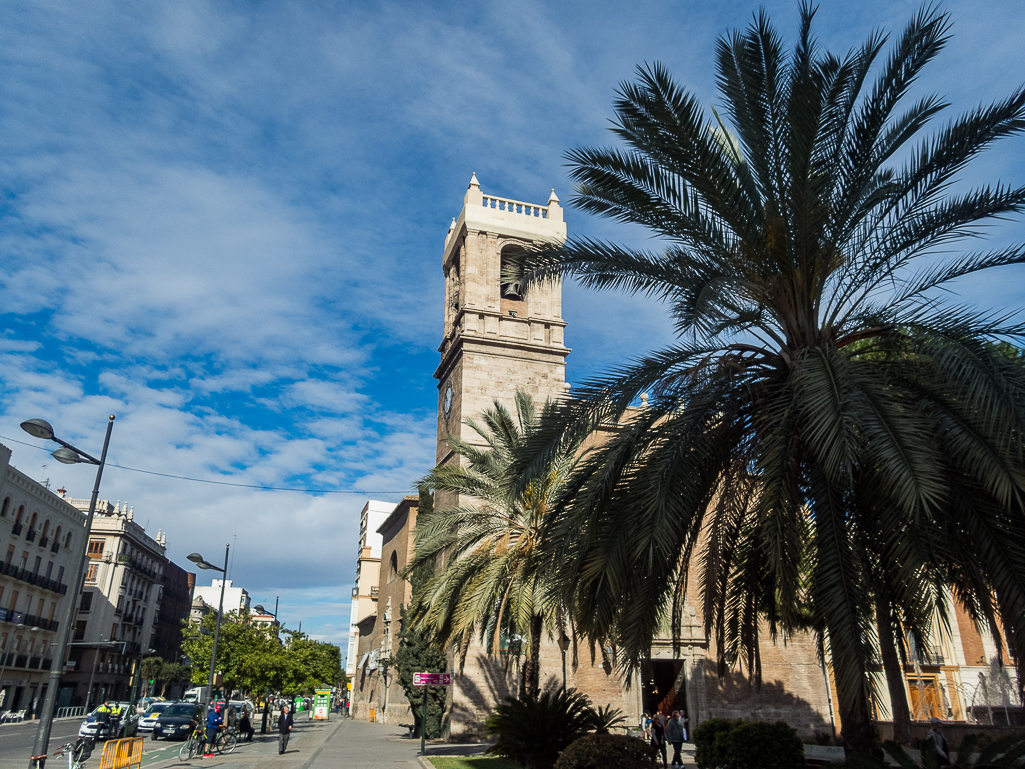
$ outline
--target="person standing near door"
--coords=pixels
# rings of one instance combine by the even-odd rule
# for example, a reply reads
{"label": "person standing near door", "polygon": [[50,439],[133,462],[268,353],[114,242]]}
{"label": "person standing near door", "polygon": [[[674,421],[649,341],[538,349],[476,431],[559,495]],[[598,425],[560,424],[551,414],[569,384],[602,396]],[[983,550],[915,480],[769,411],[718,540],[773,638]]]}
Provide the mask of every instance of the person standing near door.
{"label": "person standing near door", "polygon": [[294,723],[293,715],[290,711],[289,705],[286,704],[282,706],[282,710],[278,720],[279,744],[279,755],[285,753],[287,748],[290,732]]}

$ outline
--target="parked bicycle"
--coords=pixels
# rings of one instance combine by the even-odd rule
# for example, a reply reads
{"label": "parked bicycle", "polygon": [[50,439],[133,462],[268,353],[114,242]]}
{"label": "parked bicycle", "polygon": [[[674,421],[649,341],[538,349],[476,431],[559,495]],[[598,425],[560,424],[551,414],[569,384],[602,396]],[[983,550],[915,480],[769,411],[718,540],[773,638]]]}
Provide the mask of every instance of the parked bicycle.
{"label": "parked bicycle", "polygon": [[61,746],[52,754],[56,757],[66,756],[68,760],[68,769],[81,769],[87,759],[91,756],[94,744],[93,740],[85,738],[78,738],[75,742],[71,742]]}
{"label": "parked bicycle", "polygon": [[212,746],[207,751],[205,729],[200,725],[195,728],[189,737],[181,746],[178,754],[181,761],[192,760],[197,754],[201,755],[205,752],[214,752],[222,755],[232,753],[237,743],[236,735],[232,732],[218,731]]}

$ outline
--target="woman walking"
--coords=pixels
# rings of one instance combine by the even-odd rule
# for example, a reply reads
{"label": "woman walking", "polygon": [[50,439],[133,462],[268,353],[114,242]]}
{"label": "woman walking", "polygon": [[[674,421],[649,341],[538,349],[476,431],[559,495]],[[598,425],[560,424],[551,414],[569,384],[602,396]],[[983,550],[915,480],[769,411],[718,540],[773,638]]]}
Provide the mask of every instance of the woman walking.
{"label": "woman walking", "polygon": [[660,712],[655,714],[651,722],[650,733],[651,731],[651,744],[658,750],[662,757],[663,767],[667,766],[666,718],[666,716]]}

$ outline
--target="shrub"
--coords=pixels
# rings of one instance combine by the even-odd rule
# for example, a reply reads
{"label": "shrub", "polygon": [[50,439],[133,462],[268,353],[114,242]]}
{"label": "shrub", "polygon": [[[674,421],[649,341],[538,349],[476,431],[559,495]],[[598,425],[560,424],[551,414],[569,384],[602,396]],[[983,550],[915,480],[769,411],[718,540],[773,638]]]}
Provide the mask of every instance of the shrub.
{"label": "shrub", "polygon": [[804,747],[795,730],[783,721],[772,722],[736,722],[732,729],[719,732],[715,738],[716,753],[722,769],[801,769],[804,765]]}
{"label": "shrub", "polygon": [[509,757],[528,769],[552,769],[561,751],[593,728],[594,712],[590,707],[587,697],[572,689],[564,691],[560,689],[536,695],[522,695],[518,698],[508,697],[487,720],[487,734],[498,736],[498,741],[487,752]]}
{"label": "shrub", "polygon": [[555,769],[649,769],[657,766],[655,759],[656,749],[641,739],[630,736],[599,733],[579,738],[564,750],[555,765]]}
{"label": "shrub", "polygon": [[609,706],[601,706],[592,712],[592,729],[599,734],[606,734],[610,733],[611,729],[625,723],[625,719],[620,709]]}
{"label": "shrub", "polygon": [[715,769],[724,765],[724,759],[720,756],[716,743],[718,735],[729,732],[741,722],[728,719],[710,719],[699,724],[694,730],[693,739],[695,746],[695,760],[700,769]]}

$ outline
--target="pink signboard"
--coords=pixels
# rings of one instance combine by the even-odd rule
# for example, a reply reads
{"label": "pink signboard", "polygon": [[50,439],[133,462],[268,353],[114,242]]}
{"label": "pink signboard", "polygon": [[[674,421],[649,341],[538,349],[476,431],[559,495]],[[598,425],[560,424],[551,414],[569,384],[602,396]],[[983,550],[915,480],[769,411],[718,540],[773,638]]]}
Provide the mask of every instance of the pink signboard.
{"label": "pink signboard", "polygon": [[452,677],[451,673],[414,673],[413,682],[414,686],[446,686],[451,685]]}

